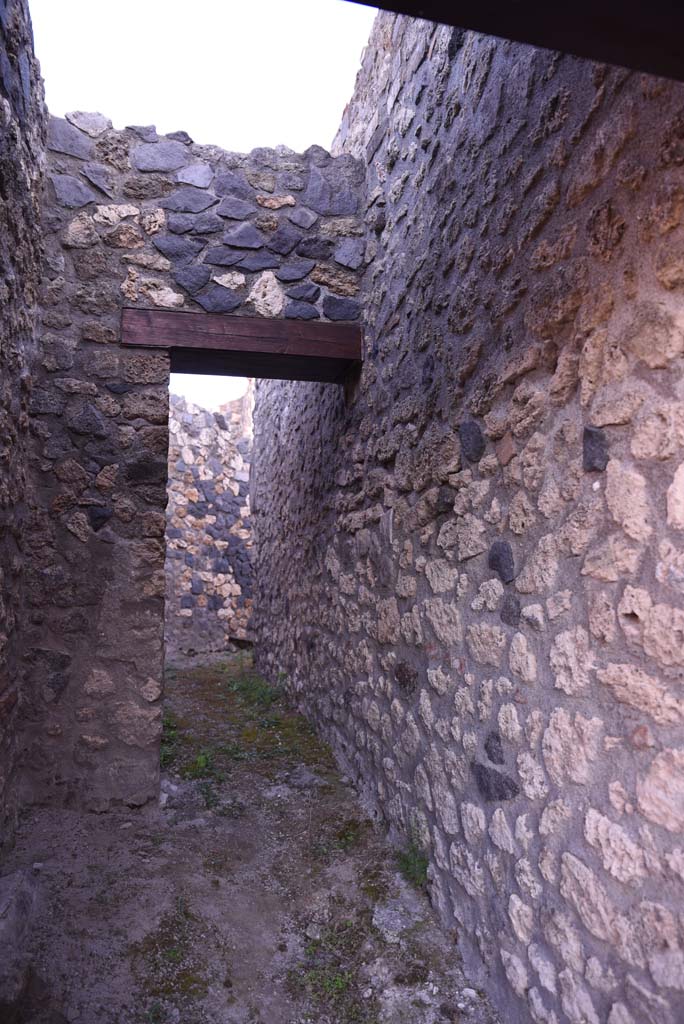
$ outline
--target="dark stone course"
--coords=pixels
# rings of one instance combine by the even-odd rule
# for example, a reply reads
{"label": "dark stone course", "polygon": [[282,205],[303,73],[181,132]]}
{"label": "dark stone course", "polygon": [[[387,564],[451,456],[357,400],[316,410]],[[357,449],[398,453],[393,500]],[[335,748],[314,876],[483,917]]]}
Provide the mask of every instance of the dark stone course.
{"label": "dark stone course", "polygon": [[181,143],[185,145],[191,145],[193,141],[192,137],[184,130],[179,130],[167,134],[167,138]]}
{"label": "dark stone course", "polygon": [[66,423],[71,431],[80,435],[92,435],[100,438],[107,437],[108,433],[106,420],[100,412],[89,402],[83,402],[74,410],[66,413]]}
{"label": "dark stone course", "polygon": [[521,604],[519,598],[513,594],[509,593],[505,595],[500,611],[500,619],[504,624],[515,627],[519,624],[521,616]]}
{"label": "dark stone course", "polygon": [[222,239],[223,243],[231,247],[249,249],[255,250],[263,247],[266,241],[264,235],[250,223],[243,223],[224,232]]}
{"label": "dark stone course", "polygon": [[319,298],[321,290],[320,287],[312,283],[306,283],[297,285],[286,291],[286,295],[290,298],[305,302],[314,302]]}
{"label": "dark stone course", "polygon": [[216,177],[214,184],[214,189],[217,195],[222,196],[233,196],[254,201],[255,197],[255,191],[243,176],[233,171],[228,171]]}
{"label": "dark stone course", "polygon": [[185,167],[178,171],[176,175],[176,180],[180,183],[189,185],[200,188],[206,188],[210,185],[215,172],[209,163],[199,162]]}
{"label": "dark stone course", "polygon": [[166,482],[167,466],[166,461],[156,458],[149,454],[130,459],[125,465],[125,470],[127,479],[133,482],[140,483],[147,483]]}
{"label": "dark stone course", "polygon": [[48,136],[47,143],[50,150],[86,160],[90,159],[93,154],[93,143],[90,138],[73,125],[63,119],[51,116],[48,125]]}
{"label": "dark stone course", "polygon": [[444,514],[453,511],[454,505],[454,491],[449,487],[444,485],[439,488],[435,504],[435,510],[438,515]]}
{"label": "dark stone course", "polygon": [[278,189],[283,192],[300,191],[305,187],[305,181],[301,174],[290,171],[283,171],[278,178]]}
{"label": "dark stone course", "polygon": [[299,230],[287,223],[282,223],[271,237],[267,244],[269,249],[282,255],[286,255],[290,253],[301,240],[303,236]]}
{"label": "dark stone course", "polygon": [[181,234],[189,232],[194,223],[195,219],[194,215],[182,213],[171,213],[167,219],[167,226],[169,231],[175,234]]}
{"label": "dark stone course", "polygon": [[54,174],[50,176],[54,187],[57,202],[61,205],[73,209],[79,208],[93,202],[99,202],[99,197],[89,187],[71,175],[61,174]]}
{"label": "dark stone course", "polygon": [[359,268],[363,261],[365,244],[363,240],[359,238],[346,238],[339,242],[334,251],[334,261],[343,267],[354,270]]}
{"label": "dark stone course", "polygon": [[183,595],[180,600],[180,608],[192,608],[195,603],[194,598],[190,595]]}
{"label": "dark stone course", "polygon": [[296,248],[297,255],[316,260],[327,260],[331,255],[334,245],[333,241],[314,236],[309,238],[303,238]]}
{"label": "dark stone course", "polygon": [[132,389],[132,385],[118,382],[110,382],[105,385],[110,392],[117,395],[129,393]]}
{"label": "dark stone course", "polygon": [[61,415],[66,407],[66,397],[46,388],[34,388],[31,394],[30,403],[30,411],[32,415]]}
{"label": "dark stone course", "polygon": [[234,266],[240,259],[242,254],[224,245],[217,245],[208,249],[203,258],[203,263],[215,266]]}
{"label": "dark stone course", "polygon": [[306,302],[297,301],[293,301],[286,306],[284,312],[285,318],[292,319],[306,319],[304,320],[318,319],[320,314],[316,307]]}
{"label": "dark stone course", "polygon": [[602,429],[591,426],[585,426],[583,433],[583,469],[587,472],[595,471],[602,472],[606,469],[609,456],[608,451],[608,440],[605,433]]}
{"label": "dark stone course", "polygon": [[220,216],[228,219],[243,220],[256,212],[256,208],[253,204],[234,196],[227,196],[221,200],[215,212]]}
{"label": "dark stone course", "polygon": [[302,260],[285,264],[276,271],[276,277],[283,282],[291,282],[298,281],[304,278],[316,265],[314,260]]}
{"label": "dark stone course", "polygon": [[311,211],[303,207],[296,207],[287,214],[289,220],[302,229],[307,230],[318,220],[318,215]]}
{"label": "dark stone course", "polygon": [[111,170],[104,165],[96,162],[89,162],[81,166],[81,171],[84,177],[93,185],[110,198],[114,198],[115,192],[113,177]]}
{"label": "dark stone course", "polygon": [[131,131],[142,141],[146,143],[154,143],[159,141],[155,124],[143,126],[135,125],[129,125],[125,127]]}
{"label": "dark stone course", "polygon": [[181,169],[189,160],[189,153],[183,144],[175,140],[146,143],[133,147],[130,156],[131,165],[137,170],[143,172],[166,172]]}
{"label": "dark stone course", "polygon": [[484,748],[490,761],[495,764],[502,766],[505,762],[503,747],[499,732],[490,732],[484,742]]}
{"label": "dark stone course", "polygon": [[481,795],[486,802],[494,802],[505,801],[515,798],[520,792],[519,786],[512,778],[496,769],[483,765],[473,760],[471,767],[477,787]]}
{"label": "dark stone course", "polygon": [[479,462],[485,450],[485,440],[479,425],[473,420],[462,422],[459,427],[459,436],[462,453],[468,461],[474,463]]}
{"label": "dark stone course", "polygon": [[325,316],[329,319],[335,321],[340,321],[344,320],[351,321],[358,319],[360,315],[361,309],[359,302],[352,299],[328,295],[323,299],[323,311]]}
{"label": "dark stone course", "polygon": [[255,272],[267,269],[272,269],[278,267],[280,262],[278,258],[266,252],[249,253],[237,263],[237,268],[251,272]]}
{"label": "dark stone course", "polygon": [[189,186],[180,189],[160,201],[159,205],[166,210],[175,212],[200,213],[219,202],[217,197],[206,191]]}
{"label": "dark stone course", "polygon": [[175,262],[182,263],[190,262],[200,252],[204,245],[202,241],[183,236],[169,235],[156,235],[151,238],[154,245],[164,256]]}
{"label": "dark stone course", "polygon": [[511,583],[515,577],[515,570],[513,554],[511,546],[507,541],[496,540],[490,548],[488,558],[488,567],[497,574],[503,583]]}
{"label": "dark stone course", "polygon": [[175,233],[184,233],[191,232],[195,234],[209,234],[222,230],[223,226],[223,222],[210,210],[197,215],[189,214],[171,214],[168,219],[168,224],[169,230]]}
{"label": "dark stone course", "polygon": [[402,690],[408,697],[416,691],[420,677],[417,669],[404,661],[399,661],[394,671],[395,679]]}
{"label": "dark stone course", "polygon": [[208,312],[224,313],[231,312],[240,306],[243,300],[232,291],[219,285],[214,285],[205,292],[201,294],[196,295],[196,301]]}
{"label": "dark stone course", "polygon": [[109,508],[95,506],[88,509],[87,513],[90,524],[94,532],[98,532],[111,518],[113,514],[113,510]]}
{"label": "dark stone course", "polygon": [[342,216],[354,214],[358,208],[358,197],[340,181],[329,180],[317,166],[312,166],[306,187],[302,195],[302,204],[323,215],[330,216]]}
{"label": "dark stone course", "polygon": [[193,295],[206,285],[210,279],[211,273],[205,266],[191,265],[173,270],[173,278],[176,283],[190,294]]}

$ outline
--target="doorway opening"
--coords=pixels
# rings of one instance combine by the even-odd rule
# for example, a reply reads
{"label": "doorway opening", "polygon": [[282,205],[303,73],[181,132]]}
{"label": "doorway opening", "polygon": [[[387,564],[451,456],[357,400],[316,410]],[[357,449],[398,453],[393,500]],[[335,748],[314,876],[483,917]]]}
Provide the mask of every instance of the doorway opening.
{"label": "doorway opening", "polygon": [[249,474],[251,461],[254,384],[253,379],[183,374],[171,374],[169,392],[169,439],[166,522],[165,599],[165,642],[167,662],[173,663],[200,655],[215,655],[252,642],[251,615],[253,595],[253,546],[249,500]]}

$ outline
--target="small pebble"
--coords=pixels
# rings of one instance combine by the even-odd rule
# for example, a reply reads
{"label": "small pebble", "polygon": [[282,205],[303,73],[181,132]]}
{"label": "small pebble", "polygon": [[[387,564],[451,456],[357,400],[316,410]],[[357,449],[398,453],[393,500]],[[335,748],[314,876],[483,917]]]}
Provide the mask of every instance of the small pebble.
{"label": "small pebble", "polygon": [[133,823],[129,821],[124,823],[120,826],[120,829],[123,830],[131,828],[133,825]]}
{"label": "small pebble", "polygon": [[468,999],[478,999],[478,993],[472,988],[467,987],[463,989],[461,994]]}

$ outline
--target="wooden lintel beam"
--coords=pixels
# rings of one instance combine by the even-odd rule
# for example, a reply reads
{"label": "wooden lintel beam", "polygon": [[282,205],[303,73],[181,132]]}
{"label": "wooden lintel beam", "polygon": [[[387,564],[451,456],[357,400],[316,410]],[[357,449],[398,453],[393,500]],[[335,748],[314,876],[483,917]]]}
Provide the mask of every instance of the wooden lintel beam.
{"label": "wooden lintel beam", "polygon": [[342,382],[362,360],[361,328],[355,324],[285,320],[204,313],[126,308],[122,312],[121,343],[126,346],[169,350],[172,372],[184,372],[255,376],[276,379],[333,382]]}
{"label": "wooden lintel beam", "polygon": [[509,39],[582,57],[677,79],[684,80],[684,3],[678,0],[578,0],[568,3],[550,3],[546,0],[463,0],[457,3],[451,0],[353,0],[370,6]]}

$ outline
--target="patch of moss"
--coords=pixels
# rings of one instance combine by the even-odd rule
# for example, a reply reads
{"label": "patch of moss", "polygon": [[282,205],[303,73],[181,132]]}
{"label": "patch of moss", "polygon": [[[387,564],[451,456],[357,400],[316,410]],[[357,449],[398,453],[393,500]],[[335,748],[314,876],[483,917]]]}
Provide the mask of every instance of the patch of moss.
{"label": "patch of moss", "polygon": [[360,989],[359,971],[363,963],[362,949],[369,930],[369,920],[365,914],[357,912],[353,918],[345,918],[325,929],[319,939],[312,940],[305,947],[305,957],[298,967],[290,970],[287,977],[287,987],[291,994],[299,998],[305,998],[319,1013],[328,1015],[338,1024],[377,1024],[377,1006],[375,998],[364,999]]}
{"label": "patch of moss", "polygon": [[[153,1000],[195,1001],[206,997],[211,979],[206,975],[206,958],[201,955],[206,924],[197,920],[190,911],[184,898],[180,896],[173,911],[163,916],[158,926],[141,941],[130,946],[129,950],[134,976]],[[148,1012],[160,1007],[158,1003],[153,1003]]]}
{"label": "patch of moss", "polygon": [[406,880],[413,885],[420,889],[425,889],[427,885],[427,870],[429,862],[427,855],[412,836],[405,847],[396,854],[397,866]]}

